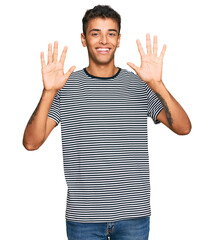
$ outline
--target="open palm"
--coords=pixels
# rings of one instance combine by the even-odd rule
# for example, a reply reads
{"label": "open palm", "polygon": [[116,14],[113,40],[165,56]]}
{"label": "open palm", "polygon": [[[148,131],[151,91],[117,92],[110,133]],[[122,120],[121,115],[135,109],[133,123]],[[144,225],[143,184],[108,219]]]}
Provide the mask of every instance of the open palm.
{"label": "open palm", "polygon": [[141,44],[140,40],[137,40],[137,44],[138,48],[141,58],[141,65],[142,66],[138,67],[134,64],[129,62],[127,63],[138,75],[142,80],[148,83],[152,81],[162,81],[162,73],[163,59],[166,49],[166,45],[164,45],[160,55],[158,58],[157,53],[157,48],[158,50],[157,43],[157,36],[154,36],[153,50],[153,54],[151,48],[151,46],[150,36],[148,33],[146,36],[146,43],[147,53],[146,55]]}
{"label": "open palm", "polygon": [[44,58],[44,54],[42,51],[41,56],[42,72],[43,82],[45,90],[58,90],[62,88],[65,84],[71,74],[74,70],[76,66],[71,67],[67,72],[68,73],[64,74],[64,63],[67,51],[67,47],[64,47],[61,57],[59,61],[57,61],[58,55],[58,41],[54,42],[54,46],[53,55],[52,52],[52,44],[48,44],[48,63],[46,66]]}

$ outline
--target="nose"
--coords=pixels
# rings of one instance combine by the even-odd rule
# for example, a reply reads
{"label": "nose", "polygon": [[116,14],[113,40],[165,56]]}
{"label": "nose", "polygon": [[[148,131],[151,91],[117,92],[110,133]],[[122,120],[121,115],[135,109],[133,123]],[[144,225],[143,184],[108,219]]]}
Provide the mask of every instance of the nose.
{"label": "nose", "polygon": [[105,44],[107,43],[107,38],[103,33],[100,38],[100,43]]}

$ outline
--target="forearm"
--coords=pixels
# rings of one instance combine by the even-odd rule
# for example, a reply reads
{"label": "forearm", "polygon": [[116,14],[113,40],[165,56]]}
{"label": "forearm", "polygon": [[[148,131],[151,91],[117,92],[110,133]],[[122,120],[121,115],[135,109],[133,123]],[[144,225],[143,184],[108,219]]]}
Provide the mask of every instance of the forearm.
{"label": "forearm", "polygon": [[169,92],[166,88],[162,81],[160,83],[156,83],[156,84],[153,83],[149,85],[158,97],[162,103],[163,104],[166,116],[167,122],[168,127],[172,130],[178,134],[186,134],[190,132],[191,128],[191,123],[188,116],[182,107],[176,100]]}
{"label": "forearm", "polygon": [[57,92],[55,91],[46,91],[44,89],[40,100],[27,125],[24,134],[23,140],[23,144],[27,149],[32,150],[36,149],[42,144],[45,137],[46,129],[46,125],[49,111],[54,98]]}

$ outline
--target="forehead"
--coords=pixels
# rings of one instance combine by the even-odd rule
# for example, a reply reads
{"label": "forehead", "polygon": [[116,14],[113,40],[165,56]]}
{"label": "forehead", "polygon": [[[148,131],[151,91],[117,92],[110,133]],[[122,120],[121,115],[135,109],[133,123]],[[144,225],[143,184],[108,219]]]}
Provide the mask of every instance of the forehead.
{"label": "forehead", "polygon": [[118,26],[117,22],[113,19],[109,18],[98,18],[100,17],[92,19],[91,19],[88,24],[87,32],[88,31],[90,31],[92,29],[99,29],[103,31],[107,31],[109,29],[116,29],[118,32]]}

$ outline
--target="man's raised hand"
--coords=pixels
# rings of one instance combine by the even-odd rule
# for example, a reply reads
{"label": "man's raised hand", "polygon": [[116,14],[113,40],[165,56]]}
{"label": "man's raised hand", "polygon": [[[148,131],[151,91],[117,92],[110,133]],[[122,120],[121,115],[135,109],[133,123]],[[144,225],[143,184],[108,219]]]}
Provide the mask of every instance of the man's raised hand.
{"label": "man's raised hand", "polygon": [[157,55],[157,48],[158,50],[157,41],[157,36],[154,36],[153,47],[153,53],[152,50],[150,36],[149,34],[146,34],[146,43],[147,53],[146,55],[141,44],[140,40],[137,40],[137,44],[138,48],[141,58],[141,65],[142,66],[138,67],[132,63],[128,62],[127,64],[135,71],[142,80],[148,83],[148,84],[152,82],[156,83],[162,81],[162,71],[163,59],[166,49],[166,45],[164,45],[161,52],[159,58]]}
{"label": "man's raised hand", "polygon": [[58,55],[58,42],[56,41],[55,40],[54,45],[53,54],[52,51],[52,46],[51,42],[48,46],[48,62],[46,65],[44,58],[44,52],[41,52],[41,57],[42,73],[44,88],[45,90],[50,91],[50,90],[57,91],[61,89],[66,83],[70,75],[72,74],[76,67],[72,66],[64,75],[64,64],[66,56],[67,51],[68,47],[64,47],[59,61],[57,61]]}

